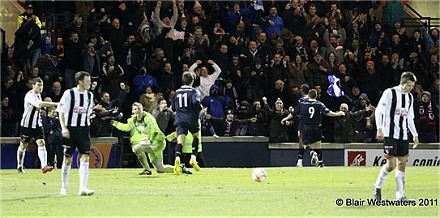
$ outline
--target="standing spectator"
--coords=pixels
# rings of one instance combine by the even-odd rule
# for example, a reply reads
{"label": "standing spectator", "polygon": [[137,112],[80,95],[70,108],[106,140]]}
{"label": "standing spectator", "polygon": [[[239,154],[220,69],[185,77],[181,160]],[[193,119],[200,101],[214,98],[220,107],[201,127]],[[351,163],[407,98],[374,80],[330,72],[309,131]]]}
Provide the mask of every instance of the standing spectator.
{"label": "standing spectator", "polygon": [[334,139],[335,143],[352,143],[354,138],[354,125],[353,127],[354,120],[363,115],[366,111],[370,111],[374,108],[371,104],[364,109],[358,110],[354,112],[350,111],[348,106],[346,103],[342,103],[340,106],[339,110],[345,113],[345,116],[341,116],[336,118],[335,120],[334,127]]}
{"label": "standing spectator", "polygon": [[75,83],[75,73],[80,70],[82,69],[82,62],[77,59],[81,56],[83,48],[83,44],[79,41],[79,36],[77,32],[71,32],[68,40],[65,40],[64,51],[64,65],[65,67],[64,78],[63,78],[65,89],[69,89],[74,87]]}
{"label": "standing spectator", "polygon": [[433,143],[438,142],[438,136],[437,138],[438,133],[439,121],[439,109],[436,105],[431,102],[431,94],[427,91],[423,91],[421,101],[415,102],[414,107],[416,129],[417,129],[419,135],[419,139],[421,143]]}
{"label": "standing spectator", "polygon": [[[61,99],[57,112],[59,112],[59,117],[62,130],[63,139],[65,148],[63,164],[61,170],[62,179],[61,177],[62,184],[60,192],[60,195],[67,195],[68,191],[68,182],[70,174],[73,154],[77,147],[79,151],[79,190],[78,195],[83,196],[89,196],[94,194],[94,190],[89,189],[87,184],[89,175],[89,155],[91,146],[90,141],[90,117],[93,111],[93,94],[86,90],[89,90],[91,83],[91,76],[88,72],[80,71],[75,74],[75,80],[77,84],[76,88],[69,89],[65,91]],[[77,100],[79,99],[83,99],[83,101]]]}
{"label": "standing spectator", "polygon": [[269,126],[269,141],[272,142],[286,142],[287,140],[287,127],[291,125],[291,122],[283,123],[280,121],[289,114],[289,111],[284,108],[284,104],[282,100],[279,98],[273,103],[274,107],[272,110],[269,105],[266,97],[263,97],[263,106],[266,114],[267,114]]}
{"label": "standing spectator", "polygon": [[321,53],[318,52],[314,54],[314,62],[310,64],[309,65],[309,69],[308,78],[310,86],[315,86],[313,85],[318,84],[324,87],[328,87],[329,83],[327,77],[327,76],[332,74],[330,65],[323,59],[322,58]]}
{"label": "standing spectator", "polygon": [[102,81],[101,90],[102,91],[109,93],[110,97],[113,99],[117,97],[119,93],[120,84],[122,81],[123,83],[122,78],[124,75],[124,70],[119,64],[115,63],[116,58],[112,55],[108,56],[107,61],[102,66],[102,75],[100,75],[100,80]]}
{"label": "standing spectator", "polygon": [[83,50],[81,54],[82,65],[83,65],[82,69],[85,71],[90,73],[93,78],[98,78],[101,74],[101,67],[99,54],[97,53],[95,49],[95,45],[93,43],[89,43]]}
{"label": "standing spectator", "polygon": [[278,11],[277,7],[273,6],[270,8],[269,15],[265,17],[266,20],[265,31],[268,37],[271,38],[272,38],[274,34],[276,39],[277,38],[281,36],[281,29],[282,29],[284,25],[283,20],[282,18],[278,16]]}
{"label": "standing spectator", "polygon": [[227,96],[221,95],[219,88],[217,85],[213,84],[210,88],[210,95],[205,97],[202,101],[202,105],[208,108],[208,113],[214,117],[219,118],[223,118],[225,113],[224,110],[228,107],[229,103],[229,97]]}
{"label": "standing spectator", "polygon": [[[202,101],[205,96],[209,96],[210,88],[215,82],[219,76],[221,72],[221,68],[213,61],[209,59],[207,63],[211,65],[214,69],[214,73],[209,75],[208,68],[204,66],[203,65],[200,69],[200,84],[197,88],[200,93],[200,98]],[[196,68],[203,63],[202,62],[201,60],[197,60],[189,69],[189,72],[193,72],[194,73]]]}
{"label": "standing spectator", "polygon": [[253,103],[251,110],[251,117],[248,129],[247,135],[252,136],[267,136],[267,130],[265,125],[267,121],[267,117],[265,112],[262,107],[261,102],[260,100],[255,100]]}
{"label": "standing spectator", "polygon": [[[122,52],[119,56],[119,60],[118,63],[121,64],[124,70],[124,80],[132,83],[134,78],[139,72],[142,66],[142,64],[145,60],[145,50],[141,45],[136,42],[136,35],[133,33],[128,33],[127,40],[122,46]],[[143,86],[139,89],[142,90]],[[134,84],[129,84],[132,85]]]}
{"label": "standing spectator", "polygon": [[[375,63],[372,61],[367,61],[366,64],[366,69],[361,72],[360,79],[355,81],[358,81],[360,88],[362,92],[367,94],[373,105],[377,105],[378,99],[379,101],[381,86],[381,79],[379,74],[375,69]],[[374,83],[370,82],[372,81],[376,81]]]}
{"label": "standing spectator", "polygon": [[2,137],[15,137],[17,136],[18,124],[18,118],[16,113],[9,104],[9,98],[6,94],[2,94],[1,97],[1,124],[2,122],[1,128],[1,132],[0,132]]}

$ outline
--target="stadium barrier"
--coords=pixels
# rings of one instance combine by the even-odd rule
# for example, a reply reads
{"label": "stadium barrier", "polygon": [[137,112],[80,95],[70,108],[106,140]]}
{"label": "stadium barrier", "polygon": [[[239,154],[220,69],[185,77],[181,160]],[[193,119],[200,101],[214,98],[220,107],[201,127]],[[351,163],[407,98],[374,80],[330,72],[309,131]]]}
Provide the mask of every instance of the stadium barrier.
{"label": "stadium barrier", "polygon": [[[235,136],[231,137],[203,137],[203,152],[206,162],[206,167],[269,167],[294,166],[297,161],[298,143],[270,143],[268,137],[256,136]],[[381,143],[322,143],[324,163],[328,166],[379,166],[384,164],[383,152]],[[110,168],[117,167],[121,151],[118,147],[118,138],[112,137],[91,138],[92,148],[90,159],[90,167],[95,168]],[[428,143],[426,144],[420,144],[418,148],[414,150],[411,149],[407,164],[413,166],[440,166],[440,144],[436,143]],[[1,146],[1,169],[12,169],[16,167],[16,152],[19,141],[19,137],[5,137],[0,138]],[[36,156],[35,147],[27,150],[25,163],[25,167],[31,168]],[[306,154],[303,162],[306,167],[310,162],[310,155]],[[77,167],[77,161],[74,160],[73,167]],[[73,157],[77,160],[77,151]]]}
{"label": "stadium barrier", "polygon": [[[117,166],[119,154],[117,145],[115,146],[118,142],[118,138],[112,137],[100,137],[98,138],[91,138],[91,149],[89,162],[91,168],[112,168]],[[20,137],[0,137],[1,149],[1,169],[12,169],[16,168],[16,154],[18,146],[20,142]],[[36,145],[30,145],[26,151],[25,159],[24,164],[25,168],[34,168],[36,159],[38,158],[36,151]],[[73,155],[73,160],[72,167],[76,169],[79,163],[78,155],[78,151],[75,151]]]}

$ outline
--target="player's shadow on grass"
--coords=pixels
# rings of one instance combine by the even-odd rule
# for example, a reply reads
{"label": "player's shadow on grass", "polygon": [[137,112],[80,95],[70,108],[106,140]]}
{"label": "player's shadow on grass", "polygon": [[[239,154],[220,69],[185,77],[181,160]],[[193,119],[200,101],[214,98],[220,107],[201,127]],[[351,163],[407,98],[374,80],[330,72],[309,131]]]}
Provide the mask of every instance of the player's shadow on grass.
{"label": "player's shadow on grass", "polygon": [[138,176],[133,176],[130,178],[141,179],[156,179],[161,177],[157,175],[140,175]]}
{"label": "player's shadow on grass", "polygon": [[2,199],[2,201],[7,202],[21,201],[24,202],[27,200],[42,199],[49,198],[53,198],[55,196],[61,196],[58,194],[52,194],[50,195],[34,196],[24,197],[18,198],[6,199]]}

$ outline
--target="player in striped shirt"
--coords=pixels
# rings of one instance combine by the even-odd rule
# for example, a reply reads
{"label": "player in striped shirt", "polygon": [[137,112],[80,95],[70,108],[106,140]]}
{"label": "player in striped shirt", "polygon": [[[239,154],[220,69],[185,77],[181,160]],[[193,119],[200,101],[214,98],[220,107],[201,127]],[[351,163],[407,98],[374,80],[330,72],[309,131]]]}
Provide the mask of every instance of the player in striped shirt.
{"label": "player in striped shirt", "polygon": [[414,141],[413,149],[418,146],[418,134],[414,122],[414,113],[413,106],[414,98],[410,92],[413,88],[417,80],[416,76],[410,72],[404,72],[401,76],[400,85],[386,89],[383,93],[376,108],[375,115],[375,119],[377,127],[377,134],[376,139],[383,140],[384,152],[384,157],[388,159],[386,163],[381,169],[379,175],[374,186],[374,198],[381,201],[381,189],[383,184],[389,173],[397,167],[395,174],[397,187],[396,192],[396,198],[399,200],[407,200],[404,194],[405,174],[405,168],[409,151],[409,136],[408,129],[410,130]]}
{"label": "player in striped shirt", "polygon": [[47,153],[45,145],[44,134],[41,115],[40,111],[42,110],[42,107],[55,107],[59,104],[57,103],[42,101],[41,95],[43,88],[43,80],[39,77],[32,79],[32,90],[28,91],[25,96],[24,103],[24,113],[23,113],[20,125],[21,127],[20,140],[20,144],[17,151],[17,169],[19,173],[25,173],[23,165],[24,161],[25,153],[27,147],[30,141],[35,140],[38,147],[38,156],[40,160],[42,171],[44,173],[49,172],[53,170],[53,166],[47,166]]}
{"label": "player in striped shirt", "polygon": [[93,195],[95,191],[88,189],[87,185],[89,174],[89,155],[91,146],[90,141],[90,119],[93,109],[93,94],[89,91],[88,91],[91,85],[91,76],[88,72],[80,71],[75,74],[76,87],[66,90],[63,95],[57,109],[62,130],[64,150],[64,158],[61,170],[62,184],[60,195],[67,195],[69,175],[70,174],[72,158],[74,152],[78,147],[79,155],[79,190],[78,195],[83,196]]}

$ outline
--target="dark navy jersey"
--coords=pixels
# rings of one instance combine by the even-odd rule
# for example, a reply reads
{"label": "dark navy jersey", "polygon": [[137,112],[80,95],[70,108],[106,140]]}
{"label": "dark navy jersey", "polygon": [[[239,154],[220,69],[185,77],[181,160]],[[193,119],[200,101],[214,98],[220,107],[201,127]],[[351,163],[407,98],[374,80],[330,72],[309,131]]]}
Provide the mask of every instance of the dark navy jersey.
{"label": "dark navy jersey", "polygon": [[177,90],[174,97],[172,104],[172,109],[176,112],[174,125],[178,125],[180,123],[189,123],[198,122],[198,118],[201,107],[200,98],[200,94],[197,90],[190,86],[183,86]]}
{"label": "dark navy jersey", "polygon": [[304,100],[299,102],[299,103],[295,108],[293,112],[293,115],[299,115],[300,117],[300,126],[305,125],[319,125],[321,122],[321,113],[325,115],[325,114],[329,113],[330,109],[326,108],[324,104],[318,100],[314,101],[306,100]]}

